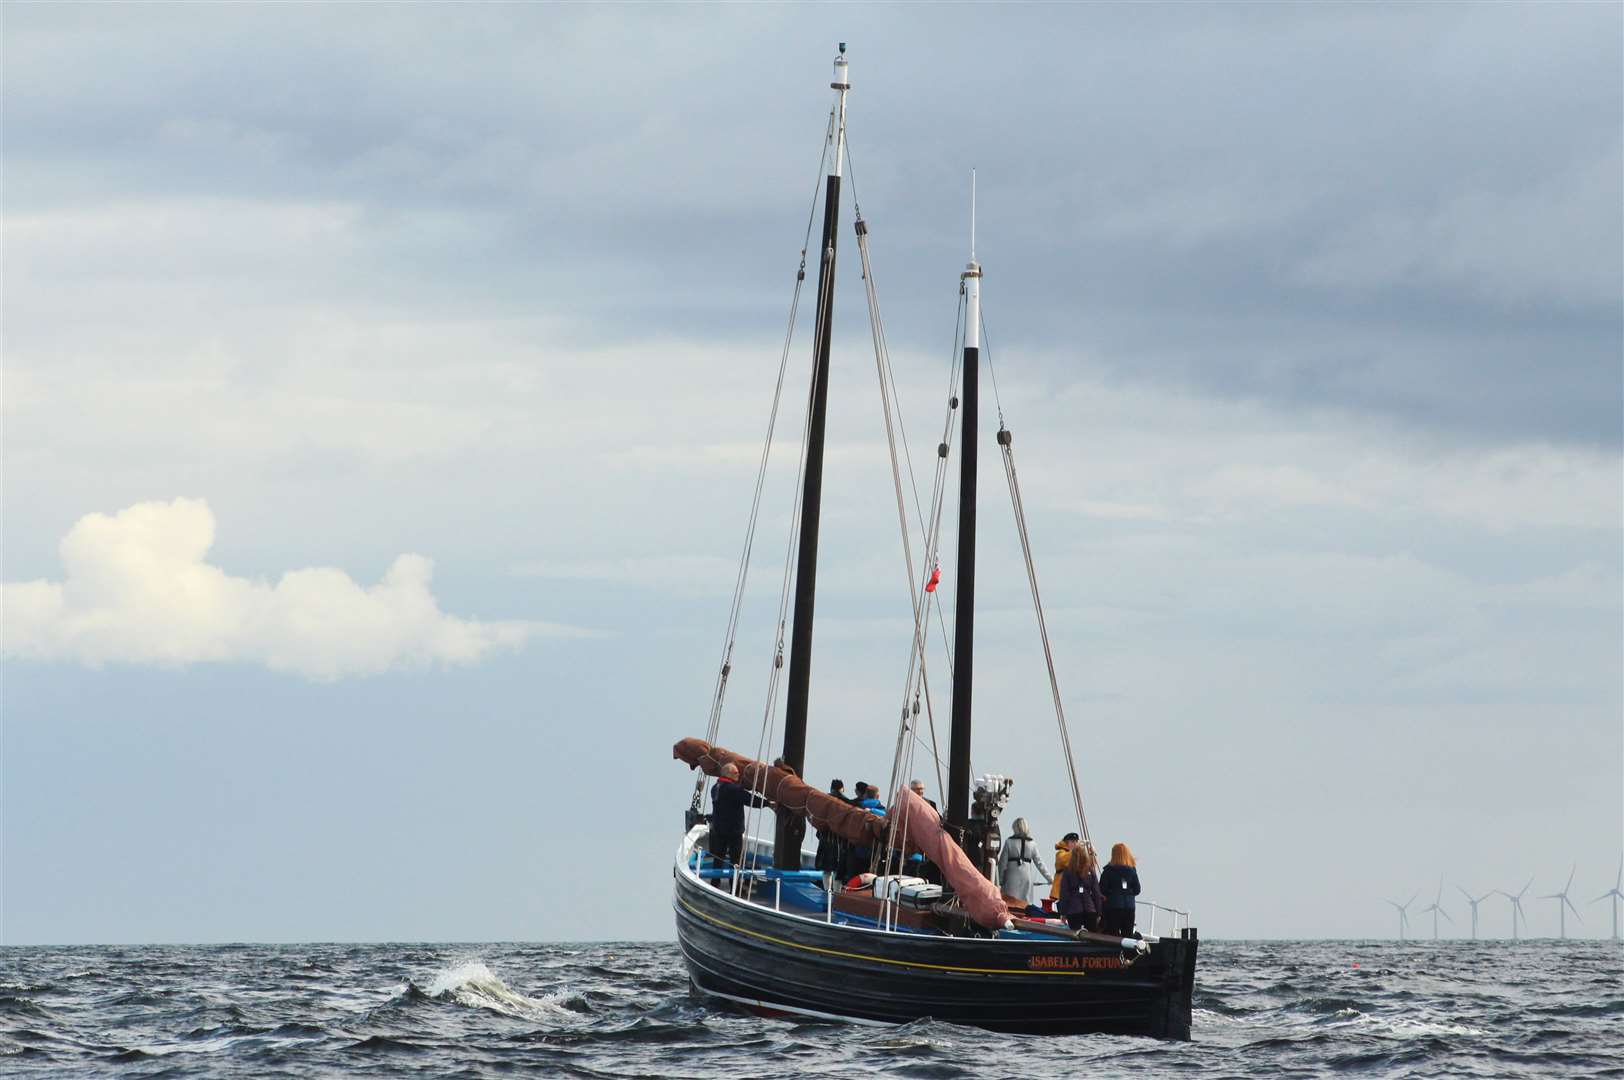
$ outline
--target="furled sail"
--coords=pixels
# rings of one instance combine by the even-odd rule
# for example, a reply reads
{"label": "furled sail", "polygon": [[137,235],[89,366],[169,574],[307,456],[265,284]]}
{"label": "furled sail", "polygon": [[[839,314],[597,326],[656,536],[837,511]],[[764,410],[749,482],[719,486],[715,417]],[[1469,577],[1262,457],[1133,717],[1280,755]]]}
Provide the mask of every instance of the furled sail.
{"label": "furled sail", "polygon": [[831,831],[856,846],[886,845],[889,825],[896,825],[901,835],[891,842],[907,851],[918,850],[939,867],[968,914],[978,924],[992,930],[1010,925],[1010,913],[997,888],[975,868],[958,844],[943,830],[938,812],[905,785],[894,794],[889,820],[811,787],[789,770],[770,766],[693,737],[675,743],[673,757],[714,777],[726,763],[739,769],[739,782],[777,807],[805,815],[816,828]]}
{"label": "furled sail", "polygon": [[829,831],[862,848],[884,842],[886,819],[811,787],[789,770],[776,768],[713,745],[700,738],[687,738],[675,744],[672,754],[675,758],[712,776],[718,775],[723,765],[732,763],[740,770],[740,785],[760,794],[776,807],[805,815],[816,828]]}
{"label": "furled sail", "polygon": [[991,930],[1010,926],[1011,914],[999,889],[979,872],[958,843],[942,828],[939,814],[921,797],[904,784],[894,795],[890,810],[891,817],[903,830],[905,848],[919,850],[941,870],[944,879],[953,889],[965,911],[977,924]]}

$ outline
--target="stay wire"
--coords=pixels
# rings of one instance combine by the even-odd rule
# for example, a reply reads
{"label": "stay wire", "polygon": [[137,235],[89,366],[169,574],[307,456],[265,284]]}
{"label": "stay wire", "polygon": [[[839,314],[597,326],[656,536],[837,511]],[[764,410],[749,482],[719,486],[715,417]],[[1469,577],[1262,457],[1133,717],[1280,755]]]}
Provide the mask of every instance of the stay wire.
{"label": "stay wire", "polygon": [[[813,353],[794,495],[781,582],[776,641],[757,749],[757,760],[766,760],[765,750],[776,733],[776,703],[784,659],[784,638],[789,604],[794,577],[794,557],[799,526],[804,511],[802,489],[809,451],[810,429],[819,380],[817,353],[822,327],[819,321],[828,309],[833,282],[820,263],[818,303],[813,334]],[[824,158],[819,160],[821,170],[836,134],[836,112],[832,110],[826,133]],[[750,819],[751,829],[760,819],[760,807],[753,807]],[[807,229],[808,246],[812,221],[815,217],[815,195]],[[755,795],[764,795],[764,772]],[[830,254],[826,249],[819,258],[827,260]]]}
{"label": "stay wire", "polygon": [[[827,302],[834,284],[820,262],[819,291],[813,334],[813,350],[806,411],[803,423],[801,445],[781,582],[775,647],[757,749],[757,760],[765,760],[765,750],[776,733],[776,701],[784,662],[785,628],[794,575],[794,557],[799,527],[803,512],[802,490],[808,455],[813,410],[818,388],[817,350],[822,328],[818,321],[828,309]],[[829,151],[837,136],[837,108],[831,108],[819,170],[823,171]],[[808,246],[812,223],[815,219],[817,190],[815,186],[806,234]],[[759,822],[761,807],[752,807],[750,819],[750,830]],[[761,777],[761,788],[754,793],[763,796],[765,773]],[[830,257],[826,250],[820,254],[820,260]]]}
{"label": "stay wire", "polygon": [[[879,307],[867,244],[867,223],[861,212],[854,156],[848,141],[846,156],[853,195],[854,217],[861,227],[858,245],[863,259],[863,274],[870,307],[871,332],[875,338],[876,358],[880,374],[882,403],[886,410],[887,435],[892,457],[894,484],[900,489],[895,457],[896,437],[890,432],[891,408],[887,401],[894,403],[897,432],[902,444],[915,516],[926,542],[927,566],[936,565],[936,543],[920,502],[916,470],[913,464],[883,320]],[[918,604],[915,604],[916,639],[919,643],[919,678],[915,685],[912,661],[903,706],[903,719],[891,777],[893,790],[902,778],[898,773],[902,737],[908,729],[909,699],[912,698],[915,716],[922,695],[931,734],[931,756],[936,767],[938,790],[945,790],[931,694],[925,669],[924,634],[920,633]],[[945,644],[946,627],[935,592],[923,593],[927,610],[934,606]],[[933,483],[933,508],[942,490],[945,466],[940,458]],[[955,347],[960,338],[964,309],[961,301],[953,339]],[[949,377],[949,394],[951,398],[957,373],[956,349]],[[907,557],[910,595],[913,595],[915,577],[911,556]],[[951,406],[944,425],[944,442],[951,440]],[[912,552],[905,520],[902,527],[905,551]],[[939,535],[940,512],[931,515]],[[947,668],[951,676],[952,658],[948,649]],[[912,726],[917,744],[917,725]],[[912,754],[908,760],[911,773]]]}
{"label": "stay wire", "polygon": [[[905,434],[888,347],[872,266],[867,223],[859,217],[857,231],[859,252],[867,302],[900,532],[905,563],[905,580],[909,595],[914,625],[912,648],[918,655],[920,681],[926,684],[924,636],[921,632],[921,623],[930,592],[924,588],[916,572],[897,447],[898,433]],[[891,790],[902,780],[898,773],[902,759],[903,743],[910,726],[908,722],[910,697],[917,700],[913,683],[914,667],[911,657],[902,703],[902,718],[893,763]],[[909,459],[910,485],[914,491],[915,508],[918,512],[917,484]],[[921,531],[925,525],[922,511],[919,516]],[[938,767],[938,785],[943,780]]]}
{"label": "stay wire", "polygon": [[[706,731],[706,741],[714,743],[718,734],[748,575],[763,490],[798,313],[799,301],[805,278],[806,258],[815,217],[819,191],[815,182],[810,204],[786,328],[767,432],[763,444],[740,563],[736,575],[734,593],[723,643],[722,656]],[[831,144],[835,121],[835,111],[832,107],[821,151],[817,175],[823,175]],[[710,778],[702,775],[697,781],[691,807],[697,812],[703,805],[703,795]]]}
{"label": "stay wire", "polygon": [[1068,723],[1065,714],[1032,551],[1024,504],[1013,454],[1013,440],[1008,431],[998,393],[990,340],[983,318],[981,325],[999,416],[999,446],[1030,589],[1055,711],[1067,776],[1072,791],[1081,839],[1091,850],[1092,844],[1083,804],[1083,800]]}

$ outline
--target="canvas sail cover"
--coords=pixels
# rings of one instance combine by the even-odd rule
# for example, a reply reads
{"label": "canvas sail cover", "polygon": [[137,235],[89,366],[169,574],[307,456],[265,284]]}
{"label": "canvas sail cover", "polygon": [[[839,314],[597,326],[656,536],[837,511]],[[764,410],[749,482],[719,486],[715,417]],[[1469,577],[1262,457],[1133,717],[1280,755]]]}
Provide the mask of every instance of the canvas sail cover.
{"label": "canvas sail cover", "polygon": [[811,787],[793,773],[740,755],[697,738],[686,738],[675,744],[673,754],[675,758],[712,776],[718,775],[723,765],[732,763],[740,770],[739,783],[747,789],[758,793],[776,807],[806,816],[816,828],[830,831],[858,847],[870,847],[883,842],[886,826],[885,819]]}
{"label": "canvas sail cover", "polygon": [[978,871],[960,846],[942,826],[938,812],[922,797],[905,785],[895,793],[889,812],[892,820],[901,830],[904,850],[918,849],[941,870],[944,880],[952,886],[966,912],[977,924],[990,929],[1002,928],[1009,924],[1011,916],[1007,905],[997,887]]}
{"label": "canvas sail cover", "polygon": [[[993,930],[1007,925],[1011,915],[997,888],[977,870],[951,836],[942,827],[938,811],[904,785],[893,797],[889,820],[812,787],[789,770],[773,767],[693,737],[675,743],[673,757],[714,777],[726,763],[738,767],[740,784],[758,793],[776,807],[806,816],[816,828],[828,831],[860,847],[893,845],[907,851],[919,850],[942,871],[945,882],[952,886],[967,914],[980,925]],[[899,836],[889,840],[886,831],[895,825]]]}

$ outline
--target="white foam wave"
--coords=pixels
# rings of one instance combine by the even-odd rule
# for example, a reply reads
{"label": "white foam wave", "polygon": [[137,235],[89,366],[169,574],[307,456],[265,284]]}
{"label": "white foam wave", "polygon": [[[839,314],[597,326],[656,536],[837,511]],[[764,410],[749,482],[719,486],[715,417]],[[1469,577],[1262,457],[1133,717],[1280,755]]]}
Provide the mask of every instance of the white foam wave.
{"label": "white foam wave", "polygon": [[1379,1016],[1362,1013],[1357,1010],[1345,1009],[1338,1013],[1332,1026],[1358,1026],[1371,1029],[1377,1033],[1404,1038],[1457,1035],[1480,1036],[1487,1034],[1485,1030],[1466,1025],[1432,1022],[1399,1016]]}
{"label": "white foam wave", "polygon": [[562,1018],[578,1018],[578,1014],[567,1007],[569,1003],[584,1000],[574,992],[559,992],[535,998],[516,992],[508,986],[481,961],[474,960],[460,963],[437,974],[424,990],[428,996],[436,998],[446,997],[466,1006],[489,1009],[503,1014],[527,1019],[555,1021]]}
{"label": "white foam wave", "polygon": [[1234,1015],[1195,1007],[1192,1011],[1192,1020],[1199,1022],[1202,1026],[1217,1025],[1239,1025],[1258,1026],[1268,1022],[1267,1018],[1257,1015]]}
{"label": "white foam wave", "polygon": [[1277,1010],[1246,1015],[1232,1015],[1196,1008],[1192,1014],[1202,1027],[1221,1027],[1227,1025],[1276,1030],[1280,1035],[1287,1036],[1314,1028],[1319,1024],[1332,1028],[1360,1028],[1372,1034],[1398,1038],[1412,1038],[1434,1036],[1482,1036],[1488,1033],[1482,1029],[1466,1025],[1427,1021],[1399,1016],[1385,1016],[1366,1013],[1356,1008],[1342,1008],[1320,1022],[1311,1016],[1284,1014]]}

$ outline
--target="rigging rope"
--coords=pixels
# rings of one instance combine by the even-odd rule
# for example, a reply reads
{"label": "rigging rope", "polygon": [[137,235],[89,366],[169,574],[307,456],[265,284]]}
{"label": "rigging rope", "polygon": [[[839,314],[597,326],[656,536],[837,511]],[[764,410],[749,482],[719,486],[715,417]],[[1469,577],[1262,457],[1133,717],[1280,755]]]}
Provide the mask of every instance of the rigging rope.
{"label": "rigging rope", "polygon": [[[997,394],[996,374],[991,374],[999,417],[997,440],[1008,486],[1044,655],[1066,769],[1072,792],[1081,838],[1087,847],[1092,848],[1068,725],[1065,715],[1031,548],[1022,495],[1012,449],[1012,435],[1005,424],[1003,410]],[[982,320],[982,335],[990,374],[994,372],[990,342]]]}
{"label": "rigging rope", "polygon": [[[848,152],[852,178],[855,224],[882,405],[913,623],[913,635],[889,788],[894,793],[905,771],[911,775],[919,742],[917,720],[922,698],[931,732],[930,754],[936,765],[938,790],[945,789],[926,664],[928,612],[937,599],[933,590],[916,572],[897,447],[900,434],[915,514],[926,541],[926,565],[935,567],[935,537],[928,529],[919,499],[917,479],[911,456],[871,262],[868,227],[861,213],[853,163]],[[871,852],[870,867],[877,870],[901,855],[888,843]],[[943,468],[939,460],[932,493],[933,511],[942,497]],[[889,837],[906,825],[907,811],[900,817],[889,820]],[[932,520],[939,529],[940,513],[933,513]],[[951,430],[951,405],[945,428]],[[910,698],[915,722],[910,725]]]}
{"label": "rigging rope", "polygon": [[[817,394],[819,374],[816,353],[821,334],[816,319],[830,309],[829,303],[834,283],[826,267],[820,265],[820,286],[813,336],[813,356],[793,501],[781,580],[775,646],[757,748],[756,760],[767,760],[765,752],[776,732],[776,699],[784,663],[784,636],[794,577],[796,544],[804,508],[802,500],[804,474],[806,469],[814,402]],[[844,132],[837,130],[837,112],[831,110],[825,141],[824,160],[837,137],[843,137]],[[762,807],[751,807],[745,835],[750,835],[759,824]],[[754,852],[746,852],[746,868],[753,868],[757,861]],[[754,793],[759,797],[764,794],[765,771]],[[832,250],[824,250],[819,257],[826,262],[833,256]],[[735,874],[735,891],[741,888],[740,875]],[[808,243],[815,209],[808,222]]]}
{"label": "rigging rope", "polygon": [[[855,223],[875,358],[913,621],[913,634],[890,780],[890,791],[897,791],[904,775],[912,775],[920,741],[917,720],[923,702],[931,737],[929,752],[935,764],[938,791],[946,791],[928,678],[927,655],[929,615],[934,606],[948,654],[948,669],[951,673],[951,651],[934,586],[916,572],[897,447],[900,435],[915,515],[925,542],[924,559],[930,575],[939,563],[938,549],[942,507],[945,501],[946,449],[952,439],[952,418],[957,402],[953,394],[958,367],[957,355],[950,366],[949,401],[933,482],[931,510],[928,521],[919,500],[917,476],[913,465],[872,268],[868,227],[861,213],[853,165],[852,178]],[[870,870],[892,872],[903,855],[890,841],[898,829],[906,830],[908,809],[888,820],[887,844],[876,846],[870,857]],[[953,339],[956,347],[965,308],[961,301]],[[892,904],[882,896],[882,924]]]}
{"label": "rigging rope", "polygon": [[[732,658],[745,593],[764,486],[798,314],[799,302],[805,278],[806,259],[819,193],[819,185],[815,184],[809,208],[785,333],[767,430],[758,464],[758,471],[724,639],[722,655],[706,730],[706,739],[713,744],[716,740],[732,665]],[[817,175],[822,176],[831,146],[836,112],[831,109]],[[703,774],[696,780],[691,809],[702,811],[704,791],[710,779]]]}
{"label": "rigging rope", "polygon": [[[859,253],[871,328],[899,527],[905,563],[905,580],[913,612],[914,630],[912,648],[917,654],[921,684],[928,686],[925,668],[925,643],[921,629],[922,615],[932,593],[926,590],[916,571],[897,446],[897,433],[901,428],[900,407],[896,402],[894,375],[891,369],[887,342],[871,265],[867,225],[860,217],[856,225]],[[894,755],[892,782],[893,787],[900,779],[896,772],[901,760],[903,738],[908,730],[908,701],[913,692],[913,667],[911,661],[903,699],[902,723],[898,736],[898,748]],[[910,485],[913,479],[910,458],[909,463]],[[938,766],[938,784],[940,789],[942,777]],[[915,485],[915,506],[918,510],[917,489]],[[920,524],[923,530],[924,521],[921,513]]]}

